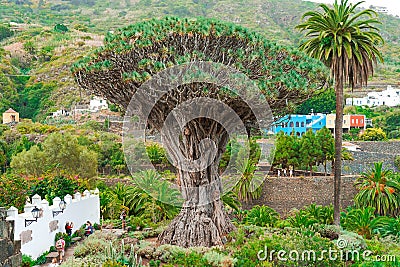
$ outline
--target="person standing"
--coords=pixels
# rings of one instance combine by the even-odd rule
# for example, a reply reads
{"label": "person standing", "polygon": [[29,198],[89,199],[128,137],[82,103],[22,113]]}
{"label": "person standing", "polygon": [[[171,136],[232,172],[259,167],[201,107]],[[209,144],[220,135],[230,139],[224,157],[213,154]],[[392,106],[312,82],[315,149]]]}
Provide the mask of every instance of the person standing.
{"label": "person standing", "polygon": [[65,230],[69,237],[70,236],[72,235],[73,223],[73,222],[66,222],[65,229]]}
{"label": "person standing", "polygon": [[91,223],[89,222],[91,221],[87,221],[86,223],[85,232],[85,236],[87,237],[92,234],[93,234],[94,230],[94,229]]}
{"label": "person standing", "polygon": [[65,239],[64,241],[63,236],[61,236],[59,240],[56,242],[55,246],[57,250],[59,257],[59,262],[62,263],[63,258],[65,251]]}
{"label": "person standing", "polygon": [[121,213],[120,218],[122,222],[122,229],[125,230],[126,224],[126,211],[124,208]]}

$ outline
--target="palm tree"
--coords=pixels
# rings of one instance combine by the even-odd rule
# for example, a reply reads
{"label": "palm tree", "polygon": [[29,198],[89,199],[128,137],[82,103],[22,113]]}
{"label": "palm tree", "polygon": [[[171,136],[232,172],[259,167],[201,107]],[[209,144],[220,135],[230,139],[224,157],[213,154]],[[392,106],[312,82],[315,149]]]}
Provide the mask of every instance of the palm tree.
{"label": "palm tree", "polygon": [[367,83],[368,76],[373,74],[373,65],[378,59],[383,63],[383,59],[377,47],[379,44],[383,43],[383,38],[379,35],[379,31],[374,25],[379,23],[376,12],[370,9],[356,12],[356,9],[362,2],[354,4],[348,3],[348,0],[341,0],[340,5],[336,0],[332,8],[324,4],[319,5],[323,10],[323,12],[315,11],[306,12],[301,19],[308,18],[302,23],[295,27],[302,31],[306,31],[306,35],[309,39],[300,45],[300,49],[304,51],[309,55],[322,61],[325,65],[329,67],[333,78],[336,97],[335,143],[334,182],[334,224],[340,225],[340,194],[341,172],[342,131],[343,119],[343,90],[344,82],[347,82],[353,89],[355,85],[362,85]]}
{"label": "palm tree", "polygon": [[374,207],[376,213],[383,216],[388,215],[394,215],[400,205],[400,184],[394,177],[392,171],[383,169],[381,161],[377,163],[374,163],[374,167],[362,174],[360,178],[357,180],[356,185],[358,185],[360,191],[355,195],[355,204],[359,207]]}

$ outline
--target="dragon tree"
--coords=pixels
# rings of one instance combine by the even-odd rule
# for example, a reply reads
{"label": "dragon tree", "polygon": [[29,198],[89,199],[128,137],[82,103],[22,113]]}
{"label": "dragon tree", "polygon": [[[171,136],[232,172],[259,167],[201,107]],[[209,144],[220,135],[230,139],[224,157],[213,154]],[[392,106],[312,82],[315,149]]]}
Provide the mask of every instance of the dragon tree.
{"label": "dragon tree", "polygon": [[[154,19],[129,26],[106,35],[104,46],[74,65],[72,70],[79,85],[94,94],[102,96],[126,109],[135,93],[148,81],[159,73],[171,67],[194,62],[211,62],[224,65],[246,75],[259,90],[267,101],[275,118],[293,111],[295,106],[319,92],[325,87],[328,72],[324,65],[291,48],[279,46],[266,40],[263,36],[240,26],[211,19],[200,18],[194,19],[182,19],[174,17],[168,17],[163,19]],[[221,245],[225,235],[234,229],[220,199],[221,189],[218,168],[218,164],[229,140],[228,132],[221,123],[208,117],[193,119],[187,122],[178,139],[179,144],[171,144],[167,137],[164,141],[169,154],[181,153],[188,159],[196,160],[205,151],[201,149],[201,141],[205,139],[212,140],[216,146],[216,155],[209,166],[203,171],[191,171],[184,168],[177,168],[179,183],[184,202],[183,206],[179,214],[158,238],[161,244],[173,244],[185,247]],[[169,89],[159,100],[152,104],[146,123],[152,130],[161,131],[168,116],[179,104],[200,98],[214,99],[222,102],[230,107],[244,123],[248,136],[261,130],[252,110],[237,94],[232,94],[216,83],[204,82],[190,82]],[[140,108],[146,108],[147,99],[152,97],[155,90],[141,91],[143,102]],[[218,186],[206,186],[213,184]]]}

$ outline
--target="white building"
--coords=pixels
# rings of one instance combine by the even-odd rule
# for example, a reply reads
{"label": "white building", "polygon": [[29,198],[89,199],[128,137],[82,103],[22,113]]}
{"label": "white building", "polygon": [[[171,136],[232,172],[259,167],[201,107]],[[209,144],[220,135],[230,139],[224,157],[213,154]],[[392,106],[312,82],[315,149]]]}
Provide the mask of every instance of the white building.
{"label": "white building", "polygon": [[[100,222],[100,201],[98,188],[91,192],[87,190],[82,194],[79,192],[75,193],[74,196],[66,195],[63,199],[66,204],[65,210],[61,210],[60,203],[62,201],[59,197],[53,198],[53,205],[49,205],[49,202],[38,195],[33,196],[31,202],[26,203],[23,213],[18,214],[18,210],[12,206],[7,212],[7,221],[14,221],[14,240],[21,240],[21,253],[36,259],[52,246],[54,246],[55,237],[58,232],[65,232],[65,227],[66,222],[73,222],[74,226],[73,232],[78,229],[88,221],[99,224]],[[39,217],[34,219],[32,211],[35,207],[40,210]]]}
{"label": "white building", "polygon": [[103,98],[102,98],[95,96],[90,101],[89,108],[91,112],[96,112],[101,110],[108,109],[108,105],[106,100]]}
{"label": "white building", "polygon": [[64,116],[69,116],[69,112],[67,110],[61,109],[62,110],[57,110],[57,111],[52,113],[52,117],[54,118]]}
{"label": "white building", "polygon": [[386,90],[379,92],[372,92],[368,93],[366,97],[360,98],[347,98],[346,101],[346,105],[351,106],[349,105],[360,106],[370,106],[368,107],[376,106],[380,106],[385,105],[391,107],[395,106],[400,105],[400,89],[396,89],[389,85],[388,85]]}
{"label": "white building", "polygon": [[355,144],[348,142],[343,142],[342,145],[343,148],[345,148],[350,151],[360,151],[361,149],[361,147]]}
{"label": "white building", "polygon": [[380,6],[376,6],[370,5],[370,9],[372,9],[377,12],[382,13],[388,13],[389,11],[387,7]]}

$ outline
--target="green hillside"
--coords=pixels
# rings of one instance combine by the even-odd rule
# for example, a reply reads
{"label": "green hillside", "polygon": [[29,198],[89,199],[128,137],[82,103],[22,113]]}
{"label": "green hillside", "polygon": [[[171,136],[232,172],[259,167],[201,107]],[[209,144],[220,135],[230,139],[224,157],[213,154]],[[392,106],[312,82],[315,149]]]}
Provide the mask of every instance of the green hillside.
{"label": "green hillside", "polygon": [[[68,108],[77,103],[88,101],[88,96],[77,87],[70,72],[71,64],[101,44],[104,33],[132,23],[151,18],[171,15],[185,17],[211,17],[240,24],[264,34],[267,38],[280,44],[297,46],[303,37],[300,33],[294,30],[294,26],[299,23],[302,13],[317,8],[317,4],[298,0],[267,0],[239,1],[228,0],[218,1],[181,0],[173,1],[131,0],[109,1],[87,0],[65,0],[61,1],[51,0],[5,0],[1,2],[0,21],[0,93],[0,113],[11,106],[20,111],[22,116],[39,120],[44,119],[47,114],[62,107]],[[386,15],[379,15],[382,22],[381,33],[387,42],[382,48],[386,64],[378,66],[376,74],[371,80],[371,84],[397,84],[400,79],[400,19]],[[68,30],[64,32],[61,28],[54,29],[57,24],[66,26]]]}

